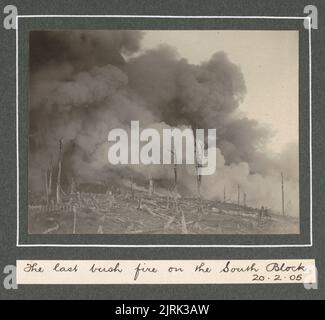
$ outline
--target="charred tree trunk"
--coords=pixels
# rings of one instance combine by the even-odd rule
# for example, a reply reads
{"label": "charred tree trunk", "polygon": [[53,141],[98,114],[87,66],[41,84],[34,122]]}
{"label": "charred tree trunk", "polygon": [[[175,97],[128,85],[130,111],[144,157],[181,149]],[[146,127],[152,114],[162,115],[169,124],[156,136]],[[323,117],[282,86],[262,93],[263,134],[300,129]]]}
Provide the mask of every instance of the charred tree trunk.
{"label": "charred tree trunk", "polygon": [[285,202],[284,187],[284,181],[283,174],[281,171],[281,183],[282,199],[282,214],[284,217],[285,213]]}
{"label": "charred tree trunk", "polygon": [[176,154],[175,147],[171,152],[171,153],[173,157],[173,163],[174,179],[174,184],[172,188],[172,192],[176,192],[177,193],[178,174],[178,173],[177,169],[178,171],[177,163]]}
{"label": "charred tree trunk", "polygon": [[49,211],[49,209],[51,201],[52,195],[52,172],[53,170],[52,165],[51,165],[49,170],[46,170],[45,173],[45,185],[46,203],[46,211]]}
{"label": "charred tree trunk", "polygon": [[71,184],[71,188],[70,192],[71,194],[75,194],[76,190],[75,183],[74,179],[72,177]]}
{"label": "charred tree trunk", "polygon": [[48,209],[49,203],[49,193],[48,178],[48,172],[46,169],[45,174],[45,188],[46,202],[46,206]]}
{"label": "charred tree trunk", "polygon": [[148,190],[150,198],[153,194],[154,192],[154,182],[152,176],[150,176],[149,179],[149,190]]}
{"label": "charred tree trunk", "polygon": [[49,197],[51,201],[53,191],[52,190],[52,181],[53,167],[51,163],[49,174],[49,181],[48,183]]}
{"label": "charred tree trunk", "polygon": [[57,179],[56,192],[56,198],[57,204],[61,203],[61,179],[62,161],[62,155],[63,143],[63,139],[60,139],[59,144],[59,152],[58,169]]}
{"label": "charred tree trunk", "polygon": [[133,201],[134,199],[134,193],[133,182],[133,178],[132,178],[130,183],[131,191],[131,197]]}
{"label": "charred tree trunk", "polygon": [[[192,126],[194,141],[194,156],[195,164],[196,176],[197,188],[198,200],[199,204],[198,209],[200,213],[203,211],[202,199],[201,190],[202,177],[200,173],[200,169],[202,165],[202,159],[199,159],[197,158],[202,157],[202,152],[204,152],[204,150],[198,150],[198,146],[196,134],[196,126]],[[201,151],[201,152],[199,155],[199,151]]]}

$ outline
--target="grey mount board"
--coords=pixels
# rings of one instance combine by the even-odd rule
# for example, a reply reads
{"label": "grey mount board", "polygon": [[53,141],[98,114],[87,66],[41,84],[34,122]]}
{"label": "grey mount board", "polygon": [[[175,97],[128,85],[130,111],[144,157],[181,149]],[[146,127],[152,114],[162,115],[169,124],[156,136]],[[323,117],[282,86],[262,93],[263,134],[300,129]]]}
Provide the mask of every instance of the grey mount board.
{"label": "grey mount board", "polygon": [[[1,299],[195,299],[277,299],[324,299],[324,281],[323,277],[324,259],[324,218],[322,213],[325,206],[323,177],[324,155],[323,131],[324,125],[324,110],[322,103],[325,97],[322,87],[324,80],[324,1],[312,1],[318,10],[318,29],[312,29],[312,159],[313,188],[312,197],[313,221],[310,217],[310,171],[309,118],[308,45],[308,32],[301,21],[281,19],[188,19],[126,18],[120,17],[95,19],[91,17],[79,18],[67,17],[63,19],[52,18],[24,19],[19,20],[19,109],[19,241],[23,244],[117,244],[125,247],[17,247],[16,122],[16,31],[0,28],[1,38],[1,118],[0,134],[1,148],[0,162],[1,184],[1,228],[0,267],[1,273],[7,265],[15,265],[16,260],[31,259],[107,259],[111,260],[130,259],[315,259],[319,275],[318,290],[306,290],[303,285],[294,284],[286,285],[165,285],[146,285],[129,286],[121,285],[99,286],[89,285],[39,286],[35,285],[21,286],[16,290],[7,290],[1,285],[0,293]],[[299,195],[300,229],[298,234],[238,234],[234,235],[188,234],[136,234],[29,234],[28,229],[28,146],[29,122],[28,106],[29,52],[29,32],[37,30],[56,30],[105,29],[110,30],[299,30]],[[14,1],[9,3],[17,7],[18,15],[144,15],[203,16],[304,16],[304,1],[188,1],[91,1],[69,1],[54,1]],[[181,245],[208,245],[198,248],[185,248]],[[158,247],[165,244],[180,245],[172,248]],[[229,247],[207,247],[216,244],[222,244]],[[234,244],[248,245],[244,248],[230,246]],[[157,247],[143,247],[147,244],[159,245]],[[291,246],[308,244],[312,240],[312,246]],[[1,1],[1,10],[8,4]],[[252,247],[265,244],[273,247]],[[312,239],[309,232],[312,221]],[[130,243],[140,247],[127,247]]]}

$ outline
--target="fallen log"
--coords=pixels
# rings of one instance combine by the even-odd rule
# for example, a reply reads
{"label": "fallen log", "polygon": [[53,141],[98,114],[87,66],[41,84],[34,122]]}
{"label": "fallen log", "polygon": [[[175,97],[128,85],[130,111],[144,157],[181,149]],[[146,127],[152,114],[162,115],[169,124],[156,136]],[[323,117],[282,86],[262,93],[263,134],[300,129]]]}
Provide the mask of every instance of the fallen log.
{"label": "fallen log", "polygon": [[142,210],[144,210],[148,212],[150,214],[155,217],[160,216],[154,212],[145,204],[143,205],[142,206]]}
{"label": "fallen log", "polygon": [[174,216],[170,217],[170,218],[164,226],[164,230],[165,230],[169,229],[171,225],[174,221],[175,220],[175,216]]}
{"label": "fallen log", "polygon": [[55,226],[48,229],[43,232],[43,234],[47,234],[53,232],[53,231],[57,231],[59,229],[59,225],[57,222]]}
{"label": "fallen log", "polygon": [[163,228],[161,225],[160,227],[151,229],[143,230],[133,230],[128,232],[128,233],[133,234],[148,234],[158,232],[163,230]]}
{"label": "fallen log", "polygon": [[181,231],[182,229],[182,234],[188,234],[188,230],[186,224],[185,218],[183,213],[182,211],[181,221],[182,227]]}

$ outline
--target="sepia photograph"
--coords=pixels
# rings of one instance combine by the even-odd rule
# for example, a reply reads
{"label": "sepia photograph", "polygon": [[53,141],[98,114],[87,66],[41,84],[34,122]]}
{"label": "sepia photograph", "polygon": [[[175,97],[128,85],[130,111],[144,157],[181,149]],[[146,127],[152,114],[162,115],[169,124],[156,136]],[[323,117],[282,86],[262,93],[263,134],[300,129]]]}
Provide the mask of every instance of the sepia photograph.
{"label": "sepia photograph", "polygon": [[29,31],[28,226],[28,234],[208,234],[213,235],[300,234],[299,184],[299,32],[290,30],[116,30]]}

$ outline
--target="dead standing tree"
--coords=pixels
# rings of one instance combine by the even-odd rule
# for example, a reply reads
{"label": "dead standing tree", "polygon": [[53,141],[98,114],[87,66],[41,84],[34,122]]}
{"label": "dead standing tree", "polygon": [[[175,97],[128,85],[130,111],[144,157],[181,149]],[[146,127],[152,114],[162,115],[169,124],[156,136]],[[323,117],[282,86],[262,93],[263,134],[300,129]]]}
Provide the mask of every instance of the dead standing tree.
{"label": "dead standing tree", "polygon": [[[176,151],[174,146],[173,150],[170,151],[172,156],[173,156],[173,165],[174,179],[174,183],[172,187],[170,192],[172,199],[173,199],[176,213],[180,212],[179,211],[178,202],[178,190],[177,186],[178,180],[178,168],[176,156]],[[166,208],[169,208],[169,194],[167,197],[167,201]]]}
{"label": "dead standing tree", "polygon": [[131,199],[134,200],[134,180],[132,176],[131,178],[130,185],[131,195]]}
{"label": "dead standing tree", "polygon": [[177,169],[178,171],[177,163],[175,147],[174,148],[171,152],[171,153],[173,156],[173,161],[174,167],[173,165],[174,177],[174,184],[172,190],[173,192],[177,192],[177,186],[178,174]]}
{"label": "dead standing tree", "polygon": [[202,177],[200,173],[200,168],[202,168],[202,162],[204,154],[204,142],[196,140],[196,134],[194,130],[195,128],[193,129],[194,139],[194,157],[195,163],[196,179],[197,185],[198,203],[199,201],[198,207],[198,211],[200,215],[203,211],[203,207],[201,191]]}
{"label": "dead standing tree", "polygon": [[153,196],[154,192],[154,182],[153,178],[151,174],[149,174],[149,185],[148,189],[149,197],[151,198]]}
{"label": "dead standing tree", "polygon": [[49,211],[50,204],[52,196],[52,182],[53,166],[52,161],[51,159],[49,170],[48,168],[45,172],[45,183],[46,201],[46,211]]}
{"label": "dead standing tree", "polygon": [[284,179],[283,172],[281,172],[281,185],[282,201],[282,214],[284,218],[285,215],[285,202],[284,187]]}
{"label": "dead standing tree", "polygon": [[247,205],[247,196],[246,192],[244,192],[243,199],[243,204],[245,208]]}
{"label": "dead standing tree", "polygon": [[57,204],[60,204],[61,202],[61,179],[62,161],[63,141],[63,139],[60,139],[59,142],[59,150],[58,167],[57,181],[56,190],[56,200]]}
{"label": "dead standing tree", "polygon": [[71,183],[70,194],[73,195],[76,193],[76,184],[73,177],[71,179]]}

